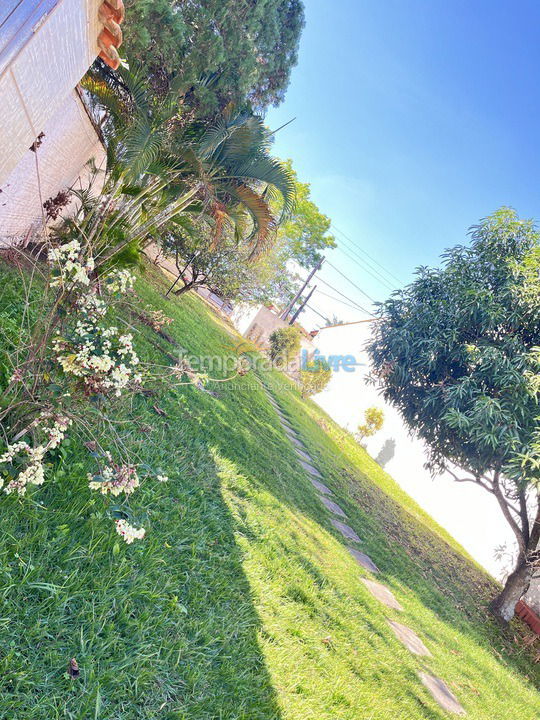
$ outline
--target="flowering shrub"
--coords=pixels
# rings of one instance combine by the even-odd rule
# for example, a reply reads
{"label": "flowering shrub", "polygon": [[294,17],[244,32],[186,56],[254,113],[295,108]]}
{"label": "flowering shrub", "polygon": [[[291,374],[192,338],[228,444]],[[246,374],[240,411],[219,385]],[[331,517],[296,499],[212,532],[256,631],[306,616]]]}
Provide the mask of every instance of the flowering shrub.
{"label": "flowering shrub", "polygon": [[80,243],[76,239],[70,242],[55,248],[48,249],[48,259],[51,266],[51,279],[50,283],[51,287],[66,286],[87,286],[91,283],[89,275],[94,269],[95,265],[92,257],[88,257],[87,262],[81,261],[82,251]]}
{"label": "flowering shrub", "polygon": [[132,334],[120,335],[117,327],[104,327],[90,319],[88,322],[79,321],[74,328],[63,337],[59,335],[53,339],[53,348],[57,355],[57,360],[65,373],[81,379],[86,394],[106,394],[110,392],[119,397],[129,383],[139,384],[143,381],[141,374],[134,371],[140,360],[132,347]]}
{"label": "flowering shrub", "polygon": [[[44,481],[44,467],[43,463],[46,455],[49,451],[55,449],[63,441],[66,431],[73,421],[63,416],[55,416],[51,425],[39,425],[39,421],[34,422],[28,430],[33,429],[35,435],[45,437],[41,444],[34,446],[23,440],[8,445],[6,450],[0,457],[0,489],[8,481],[3,491],[8,494],[15,492],[21,495],[25,495],[28,484],[41,485]],[[46,420],[48,415],[43,413],[39,420]]]}
{"label": "flowering shrub", "polygon": [[140,485],[139,478],[135,466],[128,464],[118,464],[113,462],[109,452],[106,455],[110,465],[105,467],[99,475],[88,474],[89,486],[92,489],[99,490],[103,494],[110,494],[116,497],[122,493],[129,496]]}

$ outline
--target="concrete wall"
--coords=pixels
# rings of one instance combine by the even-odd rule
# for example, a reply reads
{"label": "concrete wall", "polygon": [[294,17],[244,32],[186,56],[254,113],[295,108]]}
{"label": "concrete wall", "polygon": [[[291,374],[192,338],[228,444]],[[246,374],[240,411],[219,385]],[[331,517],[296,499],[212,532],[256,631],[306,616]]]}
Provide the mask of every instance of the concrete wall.
{"label": "concrete wall", "polygon": [[[15,240],[25,235],[31,226],[42,224],[42,203],[68,187],[87,187],[91,172],[86,165],[91,158],[98,167],[105,167],[105,150],[77,92],[72,90],[57,112],[43,127],[44,136],[35,152],[27,149],[17,165],[0,185],[0,238]],[[92,187],[98,193],[103,183],[103,173],[99,173]]]}
{"label": "concrete wall", "polygon": [[98,37],[101,26],[98,17],[98,10],[101,0],[21,0],[17,3],[8,0],[7,8],[0,8],[0,92],[2,115],[0,126],[0,188],[22,159],[37,136],[50,126],[51,119],[56,115],[99,52]]}

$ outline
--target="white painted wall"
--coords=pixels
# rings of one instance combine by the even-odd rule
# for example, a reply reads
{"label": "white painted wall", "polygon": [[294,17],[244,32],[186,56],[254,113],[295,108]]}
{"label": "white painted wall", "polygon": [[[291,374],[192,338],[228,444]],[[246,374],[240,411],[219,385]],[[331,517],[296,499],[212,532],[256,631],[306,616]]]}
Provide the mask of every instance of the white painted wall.
{"label": "white painted wall", "polygon": [[511,550],[514,546],[513,535],[503,518],[495,499],[482,489],[470,484],[456,484],[448,473],[433,479],[423,467],[427,455],[422,441],[410,436],[397,410],[385,402],[374,387],[367,384],[366,379],[369,369],[369,359],[363,347],[370,336],[370,322],[331,328],[321,330],[314,343],[322,355],[353,354],[362,365],[355,367],[354,373],[334,372],[327,388],[313,399],[340,425],[353,432],[362,421],[364,410],[375,405],[384,409],[385,419],[383,430],[366,442],[368,452],[376,458],[386,439],[393,438],[396,442],[395,456],[385,465],[385,470],[437,521],[451,533],[470,553],[482,565],[497,578],[506,570],[504,564],[495,560],[495,548],[506,542]]}
{"label": "white painted wall", "polygon": [[0,187],[21,160],[34,140],[49,124],[54,115],[58,112],[99,52],[97,41],[99,31],[98,10],[101,0],[25,0],[16,11],[4,19],[0,34],[0,92],[2,115],[0,126]]}
{"label": "white painted wall", "polygon": [[[106,156],[105,150],[76,91],[72,91],[57,112],[44,126],[42,143],[36,152],[27,149],[21,160],[0,185],[0,238],[15,239],[25,235],[31,226],[42,224],[42,203],[62,190],[72,187],[87,187],[90,179],[90,172],[87,164],[92,158],[97,166],[104,169]],[[100,172],[91,188],[97,193],[102,188],[104,175]]]}

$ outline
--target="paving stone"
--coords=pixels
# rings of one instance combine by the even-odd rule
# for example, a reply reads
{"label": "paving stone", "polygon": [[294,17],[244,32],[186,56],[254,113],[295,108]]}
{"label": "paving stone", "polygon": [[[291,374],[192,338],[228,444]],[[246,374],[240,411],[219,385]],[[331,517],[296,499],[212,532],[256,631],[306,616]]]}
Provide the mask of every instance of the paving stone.
{"label": "paving stone", "polygon": [[291,439],[294,445],[299,448],[304,450],[304,446],[302,442],[296,437],[291,437]]}
{"label": "paving stone", "polygon": [[314,478],[310,478],[311,482],[318,491],[326,495],[332,495],[332,491],[326,485],[319,481]]}
{"label": "paving stone", "polygon": [[311,464],[304,461],[305,460],[300,460],[300,463],[304,469],[312,475],[323,478],[322,477],[321,473],[312,465]]}
{"label": "paving stone", "polygon": [[406,626],[396,622],[388,620],[389,624],[396,636],[405,646],[412,653],[416,655],[427,656],[431,656],[431,653],[418,636],[413,630]]}
{"label": "paving stone", "polygon": [[333,501],[323,496],[319,496],[321,501],[329,511],[337,515],[342,517],[347,518],[347,515],[339,505]]}
{"label": "paving stone", "polygon": [[293,429],[283,425],[283,429],[291,441],[294,439],[297,439],[297,435]]}
{"label": "paving stone", "polygon": [[348,525],[336,519],[331,518],[331,522],[337,530],[341,532],[344,537],[350,540],[360,543],[362,542],[360,538],[354,530]]}
{"label": "paving stone", "polygon": [[387,587],[375,581],[364,578],[360,579],[375,598],[388,607],[402,612],[402,607],[393,594]]}
{"label": "paving stone", "polygon": [[362,552],[351,547],[347,547],[348,550],[354,558],[358,563],[360,565],[370,572],[376,573],[380,572],[378,568],[368,555]]}
{"label": "paving stone", "polygon": [[295,448],[295,450],[299,456],[300,456],[305,460],[310,463],[312,463],[313,462],[311,457],[306,451],[302,450],[299,448]]}
{"label": "paving stone", "polygon": [[441,707],[448,712],[460,715],[465,715],[466,713],[464,709],[445,683],[439,678],[420,671],[418,674],[422,683],[428,690],[432,696]]}

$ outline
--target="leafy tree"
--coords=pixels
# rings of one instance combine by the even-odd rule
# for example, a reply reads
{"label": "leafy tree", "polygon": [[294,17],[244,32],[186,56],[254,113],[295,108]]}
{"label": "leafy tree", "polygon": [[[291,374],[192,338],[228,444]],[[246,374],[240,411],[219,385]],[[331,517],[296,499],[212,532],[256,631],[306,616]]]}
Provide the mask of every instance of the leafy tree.
{"label": "leafy tree", "polygon": [[325,250],[336,247],[335,237],[330,233],[331,220],[321,212],[310,196],[310,184],[299,181],[297,175],[292,166],[292,161],[288,160],[285,164],[294,180],[296,201],[294,209],[280,226],[278,232],[278,241],[283,247],[287,258],[293,260],[306,269],[311,269],[320,261]]}
{"label": "leafy tree", "polygon": [[308,363],[306,368],[300,371],[300,383],[301,393],[303,397],[308,397],[323,391],[330,381],[332,373],[332,370],[327,362],[319,358],[315,362]]}
{"label": "leafy tree", "polygon": [[373,407],[368,407],[364,414],[364,423],[358,425],[357,436],[360,441],[367,437],[370,437],[381,429],[384,421],[384,414],[381,408]]}
{"label": "leafy tree", "polygon": [[296,326],[288,326],[283,328],[279,328],[273,331],[269,338],[270,344],[270,356],[273,362],[283,364],[287,362],[298,354],[300,347],[300,342],[301,338],[300,331]]}
{"label": "leafy tree", "polygon": [[381,305],[370,348],[375,377],[383,389],[384,397],[398,408],[409,427],[427,443],[429,454],[428,466],[433,472],[448,470],[458,482],[473,482],[494,496],[519,545],[516,565],[499,597],[492,603],[493,612],[505,622],[513,616],[516,603],[526,591],[538,562],[540,531],[540,463],[538,459],[538,399],[540,388],[540,296],[538,285],[540,235],[531,221],[520,220],[514,211],[504,207],[471,229],[471,246],[458,246],[446,252],[442,269],[419,268],[416,281]]}
{"label": "leafy tree", "polygon": [[156,95],[164,96],[171,87],[182,88],[188,106],[200,117],[213,117],[231,103],[241,109],[253,108],[259,111],[281,102],[288,84],[291,70],[296,63],[299,41],[304,22],[304,7],[300,0],[195,0],[130,0],[126,4],[125,43],[129,58],[139,62]]}

